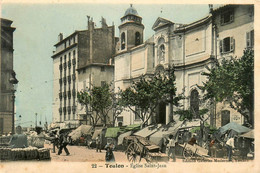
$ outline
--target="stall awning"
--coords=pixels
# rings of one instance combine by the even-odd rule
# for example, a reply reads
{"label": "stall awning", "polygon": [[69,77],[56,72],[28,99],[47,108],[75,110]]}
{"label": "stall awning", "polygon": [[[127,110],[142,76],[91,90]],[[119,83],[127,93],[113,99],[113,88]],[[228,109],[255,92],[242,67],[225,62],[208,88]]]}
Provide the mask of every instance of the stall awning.
{"label": "stall awning", "polygon": [[150,141],[154,143],[159,146],[161,146],[162,140],[162,138],[169,136],[171,134],[175,136],[176,132],[177,134],[178,129],[182,124],[183,122],[182,121],[178,121],[178,122],[174,124],[170,124],[163,126],[156,132],[150,136]]}
{"label": "stall awning", "polygon": [[69,135],[70,137],[71,135],[71,139],[75,141],[75,140],[79,139],[82,135],[91,135],[92,127],[93,126],[87,125],[82,125],[80,126],[76,129],[72,131]]}
{"label": "stall awning", "polygon": [[129,125],[125,127],[125,131],[129,131],[132,130],[132,131],[136,130],[140,130],[140,124],[131,124],[133,125]]}
{"label": "stall awning", "polygon": [[107,130],[105,136],[105,137],[109,137],[113,138],[117,137],[120,130],[120,127],[110,127],[112,128],[107,128]]}
{"label": "stall awning", "polygon": [[132,131],[127,131],[129,132],[124,133],[120,135],[119,134],[118,141],[118,145],[124,144],[123,143],[123,141],[124,137],[129,136],[132,134]]}
{"label": "stall awning", "polygon": [[98,135],[102,132],[102,128],[95,128],[94,135],[93,133],[92,139],[95,140]]}
{"label": "stall awning", "polygon": [[135,135],[143,137],[147,137],[153,134],[159,130],[159,128],[163,125],[161,124],[157,124],[155,125],[151,125],[144,128],[133,134]]}
{"label": "stall awning", "polygon": [[244,126],[238,124],[234,122],[230,122],[232,123],[229,123],[219,128],[220,135],[221,135],[225,134],[228,130],[232,130],[238,134],[249,132],[251,129],[248,128]]}
{"label": "stall awning", "polygon": [[239,136],[241,137],[247,138],[254,139],[254,130],[252,130],[242,135]]}

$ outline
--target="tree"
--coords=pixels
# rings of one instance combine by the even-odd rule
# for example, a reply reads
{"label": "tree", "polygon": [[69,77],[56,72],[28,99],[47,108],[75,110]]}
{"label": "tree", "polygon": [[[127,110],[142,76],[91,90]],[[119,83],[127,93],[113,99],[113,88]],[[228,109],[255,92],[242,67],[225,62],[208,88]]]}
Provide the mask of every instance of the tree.
{"label": "tree", "polygon": [[142,75],[138,80],[132,83],[132,85],[123,91],[121,91],[121,95],[124,107],[127,107],[137,115],[142,121],[145,126],[149,120],[159,104],[162,102],[166,103],[170,103],[178,107],[178,102],[183,98],[179,95],[177,96],[176,92],[177,88],[176,87],[175,80],[174,67],[170,66],[166,72],[166,70],[158,72],[153,75],[146,76]]}
{"label": "tree", "polygon": [[86,107],[86,112],[88,108],[88,104],[90,106],[93,112],[95,112],[95,115],[90,115],[91,117],[93,126],[96,126],[97,122],[101,119],[102,123],[103,123],[106,125],[107,125],[108,115],[109,112],[112,108],[113,103],[111,95],[112,95],[108,84],[106,82],[102,87],[96,86],[91,87],[93,88],[87,88],[86,90],[78,92],[78,99],[79,103],[80,103]]}
{"label": "tree", "polygon": [[220,65],[218,62],[210,69],[208,68],[209,72],[201,74],[207,76],[208,81],[202,84],[204,85],[200,87],[205,94],[204,99],[213,99],[217,102],[222,102],[224,101],[229,103],[231,107],[239,112],[247,121],[249,123],[253,126],[254,114],[254,51],[250,49],[245,49],[242,58],[232,58],[229,60],[224,59]]}
{"label": "tree", "polygon": [[115,126],[115,122],[118,116],[121,115],[122,111],[123,113],[124,108],[122,100],[120,91],[117,93],[113,92],[111,95],[112,101],[112,109],[113,113],[112,111],[113,117],[113,126]]}

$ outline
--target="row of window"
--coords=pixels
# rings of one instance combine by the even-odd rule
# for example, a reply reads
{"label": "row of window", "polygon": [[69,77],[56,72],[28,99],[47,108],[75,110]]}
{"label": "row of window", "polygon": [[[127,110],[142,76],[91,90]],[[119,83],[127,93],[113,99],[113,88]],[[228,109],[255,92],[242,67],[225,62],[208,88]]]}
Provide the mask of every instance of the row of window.
{"label": "row of window", "polygon": [[73,97],[76,97],[76,90],[74,89],[71,90],[73,91],[69,91],[65,92],[67,91],[63,92],[60,92],[59,94],[59,98],[62,99],[62,96],[65,100],[67,97],[70,99],[72,94]]}
{"label": "row of window", "polygon": [[73,64],[75,67],[76,63],[76,59],[75,58],[71,60],[73,61],[71,63],[70,59],[68,62],[64,62],[64,63],[59,65],[60,72],[61,71],[63,67],[65,71],[68,66],[69,70],[71,68],[71,64]]}
{"label": "row of window", "polygon": [[[70,37],[68,41],[68,46],[72,45],[70,44],[75,44],[76,42],[76,38],[75,37],[77,36],[74,36],[71,41]],[[67,41],[65,41],[64,44],[64,48],[67,48]]]}
{"label": "row of window", "polygon": [[[230,52],[234,51],[235,45],[235,41],[233,37],[227,37],[222,40],[220,40],[219,45],[220,52],[221,54]],[[249,48],[253,48],[254,46],[254,30],[251,31],[246,33],[246,47]]]}
{"label": "row of window", "polygon": [[60,77],[59,82],[61,86],[63,81],[64,85],[66,85],[68,81],[68,84],[70,84],[72,79],[74,82],[76,79],[76,74],[75,73],[66,77],[61,78]]}

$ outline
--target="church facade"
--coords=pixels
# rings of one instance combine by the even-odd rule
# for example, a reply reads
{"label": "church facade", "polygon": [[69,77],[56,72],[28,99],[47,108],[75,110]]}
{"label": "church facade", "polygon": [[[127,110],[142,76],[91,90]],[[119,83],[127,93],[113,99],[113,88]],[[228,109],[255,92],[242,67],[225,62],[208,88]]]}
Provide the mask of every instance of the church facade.
{"label": "church facade", "polygon": [[[253,5],[224,5],[214,10],[210,5],[208,16],[189,24],[181,24],[159,17],[155,22],[152,28],[155,34],[146,41],[143,40],[144,27],[142,23],[142,19],[138,14],[136,9],[132,6],[127,9],[124,15],[121,19],[121,24],[119,27],[119,42],[114,59],[115,64],[114,77],[115,88],[125,89],[130,86],[131,82],[138,78],[140,75],[153,74],[156,70],[167,69],[169,65],[174,65],[176,69],[176,84],[178,93],[184,92],[185,99],[181,101],[184,108],[191,110],[196,118],[200,109],[205,108],[209,109],[207,121],[213,126],[219,127],[231,122],[244,123],[243,117],[237,112],[226,104],[222,103],[211,105],[201,102],[202,93],[198,86],[203,84],[207,79],[201,74],[207,71],[215,61],[220,61],[224,58],[237,57],[242,57],[244,48],[253,47],[254,33],[254,10]],[[172,119],[179,118],[175,115],[170,114],[171,105],[160,104],[155,117],[156,122],[149,121],[153,123],[167,124]],[[130,111],[125,111],[117,119],[117,125],[125,125],[141,123],[140,119]]]}

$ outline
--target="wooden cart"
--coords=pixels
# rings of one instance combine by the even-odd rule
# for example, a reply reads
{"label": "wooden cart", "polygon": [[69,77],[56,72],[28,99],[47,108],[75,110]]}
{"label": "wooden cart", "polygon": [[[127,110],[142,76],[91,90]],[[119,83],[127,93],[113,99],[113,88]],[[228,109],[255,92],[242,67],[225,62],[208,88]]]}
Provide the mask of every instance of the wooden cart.
{"label": "wooden cart", "polygon": [[143,157],[147,162],[165,162],[169,161],[169,159],[167,155],[163,153],[160,153],[159,148],[160,147],[154,144],[150,141],[143,137],[139,136],[127,136],[126,138],[125,136],[123,143],[125,147],[126,148],[125,153],[129,162],[140,162]]}
{"label": "wooden cart", "polygon": [[208,150],[195,144],[193,145],[191,145],[187,143],[183,144],[179,144],[183,149],[183,157],[186,159],[204,160],[207,160],[209,158],[208,151]]}

